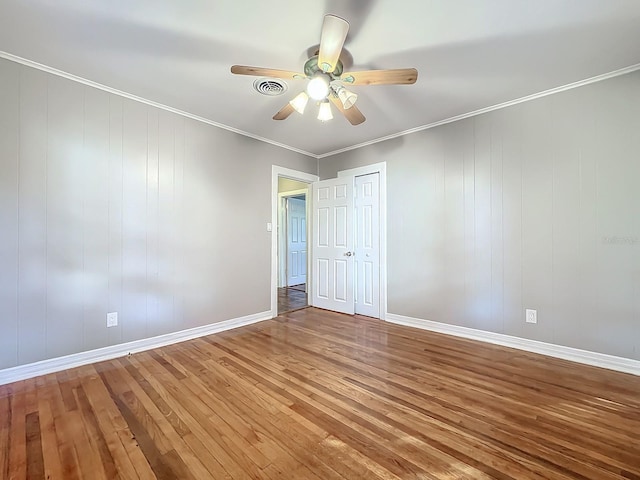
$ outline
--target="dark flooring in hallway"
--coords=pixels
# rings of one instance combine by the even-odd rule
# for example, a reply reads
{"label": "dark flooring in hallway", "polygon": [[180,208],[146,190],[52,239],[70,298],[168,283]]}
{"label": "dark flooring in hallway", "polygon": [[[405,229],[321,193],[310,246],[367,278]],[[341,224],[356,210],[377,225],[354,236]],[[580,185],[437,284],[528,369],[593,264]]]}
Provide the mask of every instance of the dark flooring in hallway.
{"label": "dark flooring in hallway", "polygon": [[278,314],[280,314],[300,309],[308,306],[307,299],[307,295],[305,291],[306,284],[303,284],[294,286],[278,288]]}

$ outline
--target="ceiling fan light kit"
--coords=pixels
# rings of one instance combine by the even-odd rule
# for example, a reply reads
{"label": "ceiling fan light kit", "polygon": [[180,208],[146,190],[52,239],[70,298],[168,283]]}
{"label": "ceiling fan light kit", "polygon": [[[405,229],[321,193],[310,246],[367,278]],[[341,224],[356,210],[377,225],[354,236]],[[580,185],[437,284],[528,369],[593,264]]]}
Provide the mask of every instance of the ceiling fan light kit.
{"label": "ceiling fan light kit", "polygon": [[336,82],[336,85],[333,86],[333,89],[339,100],[341,101],[344,108],[348,109],[355,105],[358,95],[348,90],[342,85]]}
{"label": "ceiling fan light kit", "polygon": [[303,114],[309,99],[309,97],[305,91],[300,93],[289,102],[296,112]]}
{"label": "ceiling fan light kit", "polygon": [[333,119],[333,116],[329,102],[326,98],[320,103],[319,108],[317,119],[321,121],[321,122],[325,122]]}
{"label": "ceiling fan light kit", "polygon": [[306,89],[295,97],[273,116],[273,120],[285,120],[294,110],[302,115],[310,97],[319,103],[318,120],[324,122],[333,119],[330,102],[339,110],[352,125],[358,125],[367,120],[355,105],[358,95],[344,87],[342,82],[352,85],[389,85],[412,84],[416,82],[418,73],[416,69],[377,70],[343,73],[343,63],[339,60],[349,28],[349,23],[340,17],[329,14],[324,17],[318,54],[311,57],[304,64],[304,74],[282,70],[237,65],[231,66],[231,72],[235,74],[296,79],[309,79]]}

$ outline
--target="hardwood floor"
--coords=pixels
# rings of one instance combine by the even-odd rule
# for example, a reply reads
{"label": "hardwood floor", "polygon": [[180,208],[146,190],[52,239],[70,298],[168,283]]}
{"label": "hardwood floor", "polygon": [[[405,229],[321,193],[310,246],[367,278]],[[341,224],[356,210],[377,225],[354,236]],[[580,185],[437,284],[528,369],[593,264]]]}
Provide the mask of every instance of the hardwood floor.
{"label": "hardwood floor", "polygon": [[306,286],[304,284],[286,288],[278,288],[278,315],[303,308],[307,306],[307,295],[304,288]]}
{"label": "hardwood floor", "polygon": [[399,479],[640,479],[640,378],[510,349],[310,308],[254,325],[134,355],[0,387],[0,478],[95,479]]}

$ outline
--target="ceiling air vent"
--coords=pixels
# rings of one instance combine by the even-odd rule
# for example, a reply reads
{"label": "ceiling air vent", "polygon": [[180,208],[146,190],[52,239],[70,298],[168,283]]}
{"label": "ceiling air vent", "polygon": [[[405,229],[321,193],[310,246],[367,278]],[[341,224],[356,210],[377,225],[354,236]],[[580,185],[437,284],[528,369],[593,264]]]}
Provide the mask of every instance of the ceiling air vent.
{"label": "ceiling air vent", "polygon": [[284,81],[276,79],[270,78],[263,78],[255,81],[253,85],[255,90],[261,94],[269,96],[277,96],[282,94],[286,92],[288,87]]}

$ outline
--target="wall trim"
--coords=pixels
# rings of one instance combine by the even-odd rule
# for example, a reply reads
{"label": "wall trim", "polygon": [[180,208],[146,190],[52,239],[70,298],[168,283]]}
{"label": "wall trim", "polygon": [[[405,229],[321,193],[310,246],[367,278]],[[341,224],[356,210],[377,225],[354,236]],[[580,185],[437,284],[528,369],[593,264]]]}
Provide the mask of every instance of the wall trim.
{"label": "wall trim", "polygon": [[640,69],[640,63],[627,67],[554,88],[512,100],[445,119],[428,124],[416,127],[396,133],[343,148],[315,156],[319,159],[332,156],[388,140],[418,132],[479,115],[536,99],[612,78],[634,72]]}
{"label": "wall trim", "polygon": [[265,311],[220,322],[148,338],[64,356],[0,370],[0,385],[6,384],[89,364],[124,356],[130,353],[136,353],[201,337],[252,324],[273,318],[270,311]]}
{"label": "wall trim", "polygon": [[8,60],[77,82],[126,98],[136,101],[210,125],[307,156],[317,160],[385,141],[400,137],[489,112],[575,88],[605,80],[640,70],[640,63],[551,89],[484,108],[406,130],[321,154],[316,154],[285,144],[278,142],[220,123],[140,97],[107,86],[25,58],[14,55],[0,50],[0,57]]}
{"label": "wall trim", "polygon": [[501,334],[479,330],[471,328],[458,326],[395,314],[387,313],[386,320],[392,323],[455,336],[513,348],[589,365],[640,376],[640,361],[558,345]]}
{"label": "wall trim", "polygon": [[2,51],[0,51],[0,58],[2,58],[58,76],[132,100],[210,125],[266,143],[317,159],[317,155],[295,147],[271,140],[218,122],[156,102],[83,78],[55,68],[42,64]]}

